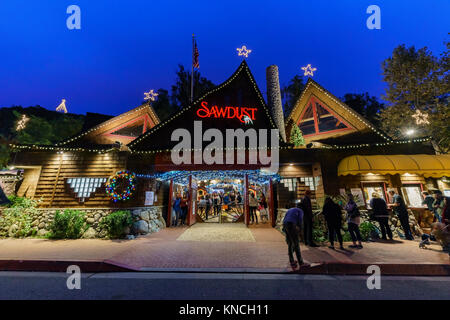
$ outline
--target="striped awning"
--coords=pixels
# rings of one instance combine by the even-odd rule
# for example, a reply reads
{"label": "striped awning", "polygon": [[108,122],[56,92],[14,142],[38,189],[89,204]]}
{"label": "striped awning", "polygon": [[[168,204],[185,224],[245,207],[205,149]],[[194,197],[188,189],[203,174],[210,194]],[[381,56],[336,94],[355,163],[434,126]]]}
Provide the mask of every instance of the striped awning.
{"label": "striped awning", "polygon": [[338,166],[338,175],[343,176],[348,175],[369,174],[367,173],[378,174],[417,174],[426,177],[432,177],[439,178],[445,176],[450,176],[450,155],[435,155],[419,154],[417,155],[355,155],[347,157],[341,160]]}

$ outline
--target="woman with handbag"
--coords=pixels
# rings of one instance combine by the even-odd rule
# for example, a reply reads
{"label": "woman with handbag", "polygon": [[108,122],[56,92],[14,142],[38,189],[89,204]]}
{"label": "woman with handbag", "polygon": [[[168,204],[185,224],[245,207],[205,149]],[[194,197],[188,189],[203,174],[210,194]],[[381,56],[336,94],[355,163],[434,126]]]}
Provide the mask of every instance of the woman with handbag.
{"label": "woman with handbag", "polygon": [[[346,213],[347,211],[347,216],[348,230],[353,241],[353,245],[348,246],[351,248],[363,248],[362,243],[362,239],[359,228],[360,220],[360,215],[358,207],[355,202],[352,194],[348,194],[348,201],[345,207]],[[358,241],[358,244],[355,242]]]}

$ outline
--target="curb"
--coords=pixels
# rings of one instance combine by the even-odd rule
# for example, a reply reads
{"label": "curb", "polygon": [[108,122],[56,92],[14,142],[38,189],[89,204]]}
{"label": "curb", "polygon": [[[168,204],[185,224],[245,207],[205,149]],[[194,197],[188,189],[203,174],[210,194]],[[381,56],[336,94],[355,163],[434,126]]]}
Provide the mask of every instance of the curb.
{"label": "curb", "polygon": [[131,268],[105,261],[61,261],[39,260],[0,260],[0,271],[25,271],[48,272],[66,272],[69,265],[78,265],[83,272],[93,273],[108,272],[127,272],[138,271]]}
{"label": "curb", "polygon": [[108,260],[102,261],[61,261],[39,260],[0,260],[0,271],[25,271],[48,272],[66,272],[68,266],[73,265],[78,265],[83,272],[96,273],[119,272],[164,272],[187,273],[240,273],[259,274],[263,273],[268,274],[301,274],[324,275],[368,275],[367,268],[372,265],[376,265],[380,267],[382,275],[395,276],[450,276],[450,264],[378,264],[374,263],[370,264],[350,263],[313,263],[309,266],[306,266],[294,271],[288,268],[284,269],[254,268],[144,268],[137,268],[123,264]]}

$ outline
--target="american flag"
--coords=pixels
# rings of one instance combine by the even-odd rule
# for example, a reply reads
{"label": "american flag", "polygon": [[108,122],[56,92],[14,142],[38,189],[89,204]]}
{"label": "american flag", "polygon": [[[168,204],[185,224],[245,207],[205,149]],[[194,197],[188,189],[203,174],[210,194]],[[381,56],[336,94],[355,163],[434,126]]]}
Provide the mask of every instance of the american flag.
{"label": "american flag", "polygon": [[199,54],[196,41],[194,43],[193,61],[193,67],[197,69],[199,69],[199,59],[198,61]]}

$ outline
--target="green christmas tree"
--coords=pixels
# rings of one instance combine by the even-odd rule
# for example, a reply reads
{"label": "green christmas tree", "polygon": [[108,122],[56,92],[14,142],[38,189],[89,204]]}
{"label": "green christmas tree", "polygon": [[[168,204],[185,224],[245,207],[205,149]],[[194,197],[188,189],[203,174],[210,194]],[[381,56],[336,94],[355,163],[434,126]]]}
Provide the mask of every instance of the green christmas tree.
{"label": "green christmas tree", "polygon": [[299,147],[300,146],[305,145],[305,140],[303,136],[301,131],[297,125],[294,125],[291,130],[290,139],[290,143],[294,144],[295,147]]}

